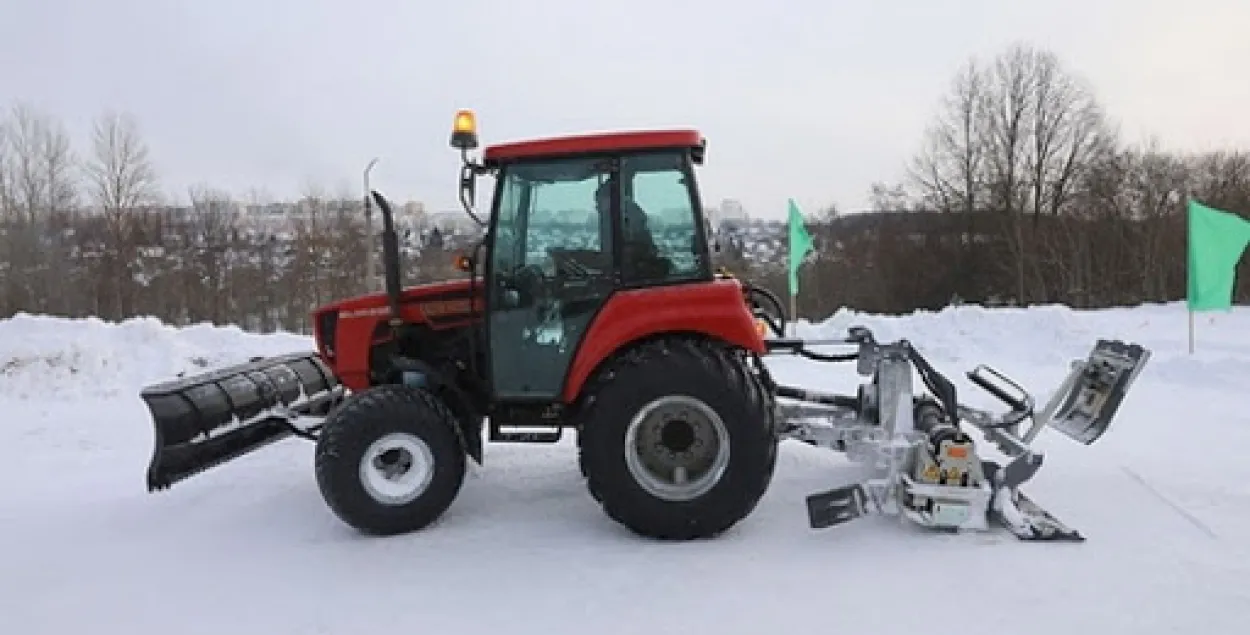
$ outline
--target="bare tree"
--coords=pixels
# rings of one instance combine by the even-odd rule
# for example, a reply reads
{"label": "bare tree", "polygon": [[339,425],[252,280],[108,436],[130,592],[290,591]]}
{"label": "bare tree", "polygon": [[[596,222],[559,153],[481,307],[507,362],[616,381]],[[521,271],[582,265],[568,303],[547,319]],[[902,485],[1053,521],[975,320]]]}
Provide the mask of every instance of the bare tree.
{"label": "bare tree", "polygon": [[237,296],[233,293],[232,282],[236,273],[240,273],[231,255],[238,252],[235,239],[238,227],[238,209],[228,192],[201,185],[191,189],[189,193],[191,205],[188,227],[184,270],[186,287],[196,291],[195,298],[188,298],[188,304],[196,309],[193,319],[206,319],[214,323],[229,322],[233,301]]}
{"label": "bare tree", "polygon": [[[1020,302],[1047,298],[1054,293],[1037,267],[1038,258],[1034,248],[1037,218],[1042,214],[1064,213],[1089,167],[1116,149],[1116,135],[1091,89],[1084,82],[1066,70],[1054,54],[1022,43],[1008,48],[985,65],[971,59],[956,75],[950,93],[943,97],[936,120],[926,131],[925,145],[910,163],[908,183],[911,197],[927,210],[968,214],[958,262],[962,279],[983,278],[982,261],[970,252],[978,235],[987,231],[1003,237],[1011,253],[1010,264],[1015,294]],[[988,227],[979,227],[974,224],[982,211],[996,212],[1001,220]],[[1021,220],[1026,212],[1033,217],[1032,229]]]}
{"label": "bare tree", "polygon": [[911,200],[905,187],[900,184],[890,184],[883,182],[875,182],[870,186],[869,201],[869,207],[871,211],[884,212],[913,211],[921,211],[922,209],[919,205]]}
{"label": "bare tree", "polygon": [[92,147],[92,159],[86,166],[93,199],[107,216],[119,216],[142,205],[154,203],[157,196],[157,181],[154,166],[149,155],[149,149],[142,139],[136,122],[131,115],[113,112],[108,112],[97,119],[93,128]]}
{"label": "bare tree", "polygon": [[952,83],[951,93],[942,98],[936,121],[926,129],[924,147],[910,163],[908,177],[922,208],[943,212],[959,211],[972,212],[980,209],[986,158],[984,127],[986,123],[987,97],[984,74],[974,60],[968,62],[957,74]]}
{"label": "bare tree", "polygon": [[75,201],[77,188],[73,173],[73,156],[69,139],[63,125],[29,105],[19,102],[11,108],[8,119],[1,125],[0,140],[5,155],[0,161],[4,215],[6,222],[6,263],[14,272],[6,289],[7,301],[32,312],[63,311],[62,292],[54,282],[54,264],[61,261],[65,255],[58,231]]}
{"label": "bare tree", "polygon": [[6,122],[0,120],[0,282],[0,316],[7,316],[19,309],[19,300],[15,297],[22,284],[21,273],[16,265],[18,253],[14,231],[18,214],[13,175],[14,162],[10,148],[9,127]]}
{"label": "bare tree", "polygon": [[1089,86],[1082,80],[1064,71],[1054,53],[1021,47],[1012,52],[1018,72],[1026,76],[1031,84],[1030,98],[1031,142],[1024,159],[1029,181],[1029,203],[1034,217],[1043,213],[1057,214],[1063,211],[1074,195],[1081,178],[1098,162],[1112,157],[1117,148],[1117,135]]}
{"label": "bare tree", "polygon": [[7,123],[8,132],[6,136],[11,150],[11,185],[17,207],[25,220],[31,224],[35,222],[43,202],[47,200],[46,191],[46,184],[40,173],[40,159],[42,140],[44,135],[45,121],[28,105],[19,103],[12,108],[10,119]]}
{"label": "bare tree", "polygon": [[75,160],[68,133],[60,122],[36,111],[28,104],[18,103],[12,109],[11,118],[7,125],[7,138],[12,151],[11,183],[18,202],[30,221],[48,213],[68,210],[75,202],[77,195],[77,183],[73,173]]}
{"label": "bare tree", "polygon": [[155,203],[158,195],[156,174],[147,146],[142,139],[136,122],[131,116],[109,111],[97,118],[93,130],[91,159],[85,166],[92,200],[98,205],[105,219],[105,249],[98,274],[99,292],[96,306],[102,314],[110,316],[129,315],[130,311],[137,246],[130,239],[130,230],[127,215],[143,206]]}
{"label": "bare tree", "polygon": [[[996,208],[1008,215],[1016,281],[1016,294],[1022,304],[1035,300],[1056,300],[1058,291],[1048,284],[1038,267],[1041,258],[1034,250],[1038,217],[1043,213],[1060,214],[1074,195],[1077,183],[1098,159],[1115,150],[1116,135],[1092,92],[1083,81],[1066,71],[1053,53],[1025,45],[1015,45],[998,58],[989,71],[988,84],[990,88],[986,134],[991,170],[990,175]],[[1034,219],[1028,231],[1021,220],[1022,213],[1030,213]]]}
{"label": "bare tree", "polygon": [[38,231],[46,237],[39,251],[38,273],[32,281],[35,289],[36,305],[41,312],[67,313],[73,298],[66,297],[66,288],[56,280],[61,276],[58,265],[70,257],[70,249],[65,233],[77,202],[79,187],[76,160],[67,131],[61,122],[43,118],[39,127],[38,146],[38,173],[43,185],[44,200],[40,202],[42,212],[37,221]]}
{"label": "bare tree", "polygon": [[[906,208],[945,213],[963,213],[962,233],[942,235],[934,248],[946,253],[953,262],[956,287],[951,293],[971,297],[985,284],[986,275],[980,271],[976,246],[979,213],[991,203],[988,190],[988,144],[985,129],[989,120],[988,110],[991,97],[985,73],[974,58],[968,62],[955,74],[949,93],[942,97],[935,120],[926,130],[922,150],[910,161],[906,188],[896,188],[886,200],[897,210]],[[906,206],[899,199],[909,191],[913,202]],[[879,186],[876,193],[885,194]]]}
{"label": "bare tree", "polygon": [[16,213],[16,202],[14,197],[12,173],[12,154],[10,148],[10,138],[8,122],[0,121],[0,220],[7,220],[11,214]]}
{"label": "bare tree", "polygon": [[[1170,153],[1163,149],[1157,140],[1152,139],[1140,147],[1125,150],[1095,163],[1079,188],[1084,196],[1079,213],[1081,217],[1124,228],[1115,242],[1106,241],[1098,247],[1104,259],[1113,256],[1126,266],[1120,268],[1132,271],[1134,280],[1124,281],[1138,299],[1160,301],[1168,299],[1173,280],[1179,280],[1184,271],[1177,249],[1184,250],[1183,201],[1192,180],[1192,169],[1181,156]],[[1097,279],[1106,280],[1113,276],[1101,275]]]}

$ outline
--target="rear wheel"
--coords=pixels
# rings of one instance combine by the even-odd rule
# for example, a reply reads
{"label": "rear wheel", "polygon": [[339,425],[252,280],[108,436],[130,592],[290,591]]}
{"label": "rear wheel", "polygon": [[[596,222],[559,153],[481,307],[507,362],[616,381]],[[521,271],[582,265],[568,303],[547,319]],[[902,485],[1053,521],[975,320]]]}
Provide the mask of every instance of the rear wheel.
{"label": "rear wheel", "polygon": [[328,506],[345,523],[366,533],[388,535],[416,531],[437,520],[453,502],[462,484],[466,467],[465,453],[457,433],[455,417],[442,401],[423,389],[385,384],[354,395],[327,418],[317,443],[315,467],[318,484]]}
{"label": "rear wheel", "polygon": [[609,363],[589,384],[579,415],[579,459],[589,490],[610,517],[640,535],[664,539],[684,540],[714,536],[733,526],[753,510],[769,484],[774,471],[778,440],[773,424],[772,401],[742,355],[723,344],[691,339],[667,339],[646,343]]}

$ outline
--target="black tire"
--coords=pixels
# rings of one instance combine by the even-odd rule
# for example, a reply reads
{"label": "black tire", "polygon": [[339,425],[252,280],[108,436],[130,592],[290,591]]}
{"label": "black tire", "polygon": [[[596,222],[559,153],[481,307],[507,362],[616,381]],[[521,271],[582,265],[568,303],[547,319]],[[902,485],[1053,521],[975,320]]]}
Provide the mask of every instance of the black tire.
{"label": "black tire", "polygon": [[[345,523],[365,533],[379,535],[392,535],[420,530],[441,517],[458,495],[466,471],[466,455],[457,432],[455,416],[441,400],[423,389],[396,385],[382,385],[354,394],[327,418],[316,445],[315,469],[318,485],[327,505]],[[407,500],[385,501],[369,492],[376,489],[362,472],[362,463],[372,444],[388,439],[409,443],[406,454],[412,458],[410,467],[420,469],[424,461],[413,450],[432,463],[428,484],[409,494]],[[394,451],[389,458],[402,460],[405,451]]]}
{"label": "black tire", "polygon": [[[713,537],[730,528],[752,512],[768,486],[774,473],[779,439],[774,423],[773,401],[741,352],[723,344],[694,338],[667,338],[644,343],[607,363],[589,381],[577,414],[579,431],[579,463],[589,490],[608,516],[640,536],[668,540],[688,540]],[[686,438],[669,440],[690,443],[695,438],[689,425],[668,425],[681,420],[703,421],[710,430],[718,418],[727,438],[728,456],[719,477],[713,477],[701,491],[688,492],[686,497],[667,496],[654,488],[649,489],[636,463],[632,472],[626,443],[633,419],[656,400],[693,400],[686,403],[668,403],[667,428]],[[716,464],[717,444],[711,444],[712,452],[700,456],[701,449],[684,457],[689,468]],[[650,454],[650,459],[682,463],[678,457]],[[652,436],[654,448],[663,445],[659,437]],[[715,417],[699,411],[706,406]]]}

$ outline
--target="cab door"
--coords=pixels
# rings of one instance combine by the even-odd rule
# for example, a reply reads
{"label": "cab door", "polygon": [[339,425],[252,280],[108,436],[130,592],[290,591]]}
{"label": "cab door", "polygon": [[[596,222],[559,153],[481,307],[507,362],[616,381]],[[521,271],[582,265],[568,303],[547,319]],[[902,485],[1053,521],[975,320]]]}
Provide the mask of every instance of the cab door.
{"label": "cab door", "polygon": [[498,174],[497,204],[492,217],[491,255],[486,273],[487,295],[486,331],[491,385],[496,400],[550,402],[557,400],[572,358],[593,317],[615,288],[611,216],[601,216],[594,196],[615,172],[616,161],[599,158],[579,158],[505,165]]}

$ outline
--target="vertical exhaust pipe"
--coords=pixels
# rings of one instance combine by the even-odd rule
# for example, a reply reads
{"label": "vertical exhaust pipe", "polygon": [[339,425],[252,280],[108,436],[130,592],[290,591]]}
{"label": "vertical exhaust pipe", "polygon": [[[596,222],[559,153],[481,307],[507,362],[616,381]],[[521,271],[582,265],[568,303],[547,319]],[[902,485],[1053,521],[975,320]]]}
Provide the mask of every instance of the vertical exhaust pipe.
{"label": "vertical exhaust pipe", "polygon": [[383,262],[385,289],[390,310],[389,323],[393,328],[403,324],[400,315],[400,298],[402,289],[401,278],[401,266],[397,234],[395,230],[392,209],[386,199],[378,191],[372,191],[371,194],[380,211],[383,226],[382,231]]}

